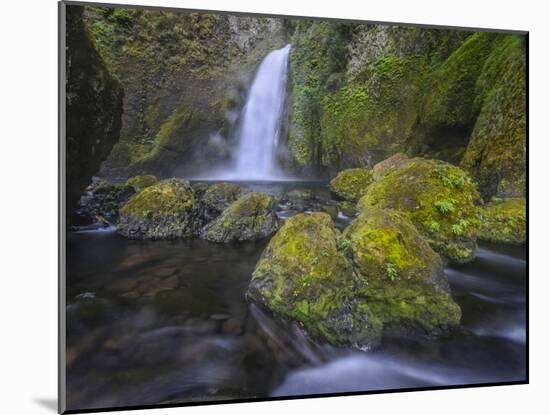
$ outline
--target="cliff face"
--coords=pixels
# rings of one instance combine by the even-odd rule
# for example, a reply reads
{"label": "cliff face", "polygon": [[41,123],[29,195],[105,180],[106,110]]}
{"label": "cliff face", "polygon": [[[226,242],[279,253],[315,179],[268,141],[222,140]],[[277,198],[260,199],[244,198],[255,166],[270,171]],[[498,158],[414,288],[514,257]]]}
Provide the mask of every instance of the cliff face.
{"label": "cliff face", "polygon": [[197,173],[202,167],[228,159],[232,148],[231,128],[237,117],[256,66],[269,51],[286,44],[284,20],[276,19],[242,17],[211,14],[179,13],[151,10],[115,9],[91,7],[86,9],[85,17],[86,25],[96,41],[99,51],[113,72],[121,79],[125,92],[123,122],[120,141],[102,168],[102,174],[127,176],[142,172],[162,175]]}
{"label": "cliff face", "polygon": [[292,90],[292,108],[288,142],[293,158],[293,169],[328,174],[343,168],[367,166],[398,152],[438,158],[462,165],[476,178],[485,198],[500,192],[524,194],[524,183],[516,179],[525,169],[525,78],[524,45],[521,37],[512,35],[374,25],[340,24],[321,22],[297,22],[294,26],[291,60]]}
{"label": "cliff face", "polygon": [[121,122],[123,91],[118,81],[108,70],[89,37],[82,19],[82,6],[66,6],[67,21],[66,44],[67,48],[66,71],[66,111],[67,193],[67,212],[72,212],[85,187],[91,182],[91,178],[99,169],[101,162],[108,156],[119,137]]}

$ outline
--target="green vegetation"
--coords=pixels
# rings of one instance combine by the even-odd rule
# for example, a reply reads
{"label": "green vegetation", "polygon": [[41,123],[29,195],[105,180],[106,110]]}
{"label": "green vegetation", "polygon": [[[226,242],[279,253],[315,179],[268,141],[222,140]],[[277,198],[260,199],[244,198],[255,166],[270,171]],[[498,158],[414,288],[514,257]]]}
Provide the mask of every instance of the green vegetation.
{"label": "green vegetation", "polygon": [[494,242],[516,244],[522,244],[526,242],[526,233],[527,229],[526,218],[526,202],[524,198],[515,198],[504,200],[496,200],[484,206],[480,210],[480,216],[481,224],[478,238]]}
{"label": "green vegetation", "polygon": [[340,198],[349,201],[358,201],[366,192],[368,187],[372,181],[372,172],[367,169],[361,169],[350,169],[339,172],[335,178],[331,180],[330,185],[331,190]]}
{"label": "green vegetation", "polygon": [[198,204],[192,188],[187,181],[179,179],[168,179],[146,188],[131,198],[120,210],[120,220],[117,226],[117,231],[122,235],[129,238],[146,239],[154,239],[182,237],[191,235],[196,229],[197,223]]}
{"label": "green vegetation", "polygon": [[133,187],[136,192],[139,192],[144,189],[148,187],[157,183],[158,181],[157,177],[153,175],[144,175],[140,176],[136,176],[132,177],[127,180],[126,184]]}
{"label": "green vegetation", "polygon": [[225,242],[255,240],[262,239],[270,235],[276,231],[278,227],[278,220],[274,211],[274,200],[270,195],[254,192],[250,192],[241,197],[227,207],[218,218],[208,224],[202,229],[201,234],[203,238],[213,242]]}
{"label": "green vegetation", "polygon": [[476,204],[480,198],[475,185],[464,171],[459,168],[440,161],[417,158],[410,160],[403,166],[392,171],[369,186],[367,193],[358,203],[358,210],[364,210],[370,206],[394,209],[404,212],[424,236],[428,238],[434,249],[449,260],[459,263],[470,261],[474,258],[474,253],[479,224],[478,212]]}

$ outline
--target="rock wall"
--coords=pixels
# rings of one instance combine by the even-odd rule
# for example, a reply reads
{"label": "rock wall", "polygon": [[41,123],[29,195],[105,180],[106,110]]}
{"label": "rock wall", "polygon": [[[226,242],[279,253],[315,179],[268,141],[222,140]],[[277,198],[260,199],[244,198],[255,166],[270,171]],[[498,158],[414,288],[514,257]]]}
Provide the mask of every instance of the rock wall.
{"label": "rock wall", "polygon": [[176,13],[158,10],[118,9],[86,7],[85,22],[97,43],[99,51],[115,74],[121,79],[125,92],[123,122],[120,141],[102,167],[102,174],[108,176],[129,176],[141,173],[150,173],[165,177],[177,173],[197,173],[202,167],[228,159],[233,146],[231,133],[256,66],[270,50],[287,44],[285,20],[182,12]]}
{"label": "rock wall", "polygon": [[300,21],[293,24],[291,61],[292,99],[288,144],[292,154],[291,166],[298,172],[329,174],[344,168],[371,166],[378,161],[398,152],[438,158],[464,166],[479,183],[481,192],[486,199],[498,193],[524,194],[524,180],[518,183],[517,177],[525,170],[526,117],[525,110],[525,40],[521,36],[490,33],[377,25]]}
{"label": "rock wall", "polygon": [[67,31],[66,36],[66,142],[67,164],[67,215],[69,219],[81,194],[90,182],[92,177],[99,169],[101,163],[109,154],[114,144],[118,141],[121,123],[123,91],[118,80],[110,73],[89,37],[82,19],[83,8],[79,6],[66,6]]}

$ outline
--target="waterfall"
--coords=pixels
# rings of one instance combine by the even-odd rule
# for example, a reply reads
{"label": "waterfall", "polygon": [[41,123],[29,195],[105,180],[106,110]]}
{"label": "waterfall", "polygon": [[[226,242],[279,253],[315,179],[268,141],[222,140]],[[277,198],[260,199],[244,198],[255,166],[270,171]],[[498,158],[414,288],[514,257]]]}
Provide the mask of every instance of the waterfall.
{"label": "waterfall", "polygon": [[281,178],[282,174],[277,166],[276,151],[280,138],[286,91],[288,61],[290,44],[282,48],[269,53],[260,64],[248,94],[247,100],[241,115],[241,121],[238,131],[238,146],[235,159],[235,166],[231,176],[236,179],[247,180],[268,180]]}

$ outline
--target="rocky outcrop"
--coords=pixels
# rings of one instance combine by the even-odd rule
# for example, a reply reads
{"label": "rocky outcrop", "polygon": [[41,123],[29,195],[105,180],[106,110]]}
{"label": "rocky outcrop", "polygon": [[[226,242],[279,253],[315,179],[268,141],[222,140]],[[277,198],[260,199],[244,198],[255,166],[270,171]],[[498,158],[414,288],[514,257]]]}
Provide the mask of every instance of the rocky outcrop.
{"label": "rocky outcrop", "polygon": [[457,326],[460,320],[460,309],[452,300],[447,291],[447,284],[442,271],[442,261],[403,214],[371,208],[360,215],[341,236],[329,216],[323,213],[301,214],[288,219],[270,242],[256,266],[248,292],[251,299],[264,305],[280,317],[297,322],[312,337],[331,344],[369,348],[378,345],[385,331],[416,332],[432,336],[444,333]]}
{"label": "rocky outcrop", "polygon": [[123,91],[119,82],[108,69],[90,37],[82,19],[83,7],[69,4],[66,8],[66,20],[67,24],[66,35],[66,142],[67,198],[66,210],[69,221],[81,195],[99,169],[101,162],[107,157],[118,140],[121,126]]}
{"label": "rocky outcrop", "polygon": [[496,194],[499,187],[513,188],[515,197],[524,195],[525,181],[526,109],[525,39],[520,36],[504,34],[361,24],[317,22],[300,22],[294,29],[290,59],[292,96],[288,144],[295,169],[302,172],[330,173],[350,167],[371,167],[380,160],[399,152],[436,158],[460,165],[480,184],[479,190],[486,201]]}
{"label": "rocky outcrop", "polygon": [[244,189],[240,185],[232,183],[218,183],[209,187],[203,192],[200,200],[201,212],[204,219],[207,222],[217,217],[230,205],[234,202],[244,193]]}
{"label": "rocky outcrop", "polygon": [[493,242],[513,244],[522,244],[526,242],[527,223],[526,222],[526,202],[524,198],[512,198],[514,199],[495,200],[480,208],[480,223],[479,238],[485,240]]}
{"label": "rocky outcrop", "polygon": [[278,220],[275,214],[274,200],[270,195],[254,192],[246,194],[233,203],[216,219],[205,226],[201,231],[202,238],[214,242],[249,241],[263,239],[275,232],[278,227]]}
{"label": "rocky outcrop", "polygon": [[332,179],[329,184],[331,191],[336,194],[340,198],[349,201],[357,201],[366,193],[368,186],[373,182],[373,176],[371,170],[358,168],[356,169],[350,169],[344,170],[338,173],[335,178]]}
{"label": "rocky outcrop", "polygon": [[143,175],[137,176],[132,177],[127,180],[126,184],[133,187],[136,192],[139,192],[144,189],[158,182],[157,176],[152,175]]}
{"label": "rocky outcrop", "polygon": [[475,186],[468,175],[461,169],[441,161],[415,158],[389,173],[369,186],[367,193],[358,203],[358,209],[362,210],[372,206],[385,209],[394,209],[405,213],[411,220],[424,237],[428,239],[435,250],[447,259],[458,264],[474,260],[479,223],[478,210],[476,204],[480,198]]}
{"label": "rocky outcrop", "polygon": [[146,188],[130,199],[120,210],[120,219],[116,229],[122,236],[135,239],[169,239],[190,236],[197,230],[198,222],[198,202],[188,181],[180,179],[168,179]]}
{"label": "rocky outcrop", "polygon": [[81,223],[106,222],[112,224],[116,224],[119,217],[119,209],[136,193],[135,188],[127,184],[115,184],[100,180],[92,183],[86,190],[79,201],[75,214]]}

